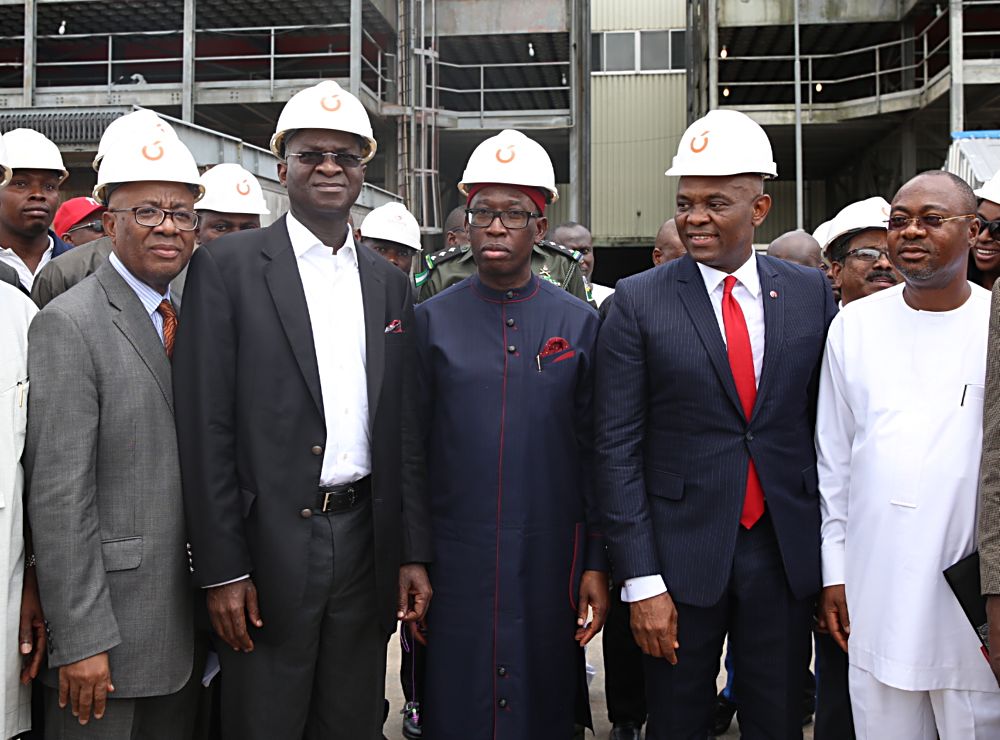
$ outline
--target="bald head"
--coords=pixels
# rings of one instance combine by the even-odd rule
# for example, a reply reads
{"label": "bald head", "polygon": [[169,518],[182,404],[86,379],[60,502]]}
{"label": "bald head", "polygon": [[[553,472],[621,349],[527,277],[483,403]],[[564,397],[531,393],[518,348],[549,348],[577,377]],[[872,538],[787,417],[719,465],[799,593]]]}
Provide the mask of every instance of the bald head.
{"label": "bald head", "polygon": [[675,220],[671,218],[662,224],[655,238],[652,260],[654,265],[659,265],[682,257],[687,252],[679,235]]}
{"label": "bald head", "polygon": [[807,232],[800,230],[794,230],[781,235],[770,244],[767,250],[767,255],[779,259],[808,267],[821,268],[823,264],[821,248],[817,240]]}
{"label": "bald head", "polygon": [[466,227],[466,206],[461,205],[454,208],[448,215],[445,220],[444,228],[445,242],[446,247],[456,246],[463,247],[468,244],[468,239]]}

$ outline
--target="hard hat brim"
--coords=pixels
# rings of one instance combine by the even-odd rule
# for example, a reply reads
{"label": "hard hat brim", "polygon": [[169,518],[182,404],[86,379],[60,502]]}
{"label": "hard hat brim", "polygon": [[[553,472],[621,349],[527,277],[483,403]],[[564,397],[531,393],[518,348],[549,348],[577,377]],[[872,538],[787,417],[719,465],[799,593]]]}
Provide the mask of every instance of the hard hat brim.
{"label": "hard hat brim", "polygon": [[[548,201],[549,205],[559,200],[559,194],[557,189],[536,185],[530,185],[522,183],[504,182],[500,180],[495,180],[490,184],[509,185],[517,187],[523,187],[536,188],[544,191],[549,194],[550,198]],[[468,198],[469,192],[469,186],[473,186],[480,183],[472,182],[467,183],[463,181],[459,183],[457,187],[459,191],[464,197]]]}
{"label": "hard hat brim", "polygon": [[719,176],[734,176],[746,174],[750,174],[759,175],[766,179],[775,179],[778,177],[776,163],[770,162],[767,170],[759,172],[737,171],[733,171],[727,167],[700,167],[696,169],[699,171],[691,171],[682,164],[675,164],[665,171],[664,175],[672,177],[689,176],[704,176],[708,177]]}
{"label": "hard hat brim", "polygon": [[[120,182],[99,184],[95,186],[92,192],[92,197],[104,206],[108,206],[108,202],[105,196],[109,187],[123,185],[133,182],[142,182],[146,180],[134,180]],[[205,195],[205,187],[199,183],[184,183],[178,183],[197,189],[197,194],[195,200],[196,205]]]}

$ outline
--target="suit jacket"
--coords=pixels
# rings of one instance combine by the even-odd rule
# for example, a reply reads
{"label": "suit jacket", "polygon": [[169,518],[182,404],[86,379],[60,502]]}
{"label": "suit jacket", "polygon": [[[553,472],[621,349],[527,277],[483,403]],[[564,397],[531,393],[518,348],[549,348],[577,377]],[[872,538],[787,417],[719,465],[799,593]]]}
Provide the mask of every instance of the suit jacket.
{"label": "suit jacket", "polygon": [[[110,263],[104,263],[95,274],[42,309],[30,327],[28,367],[32,385],[25,462],[28,485],[28,503],[42,603],[49,628],[49,667],[58,667],[108,650],[116,698],[164,695],[181,689],[191,673],[193,656],[192,591],[186,555],[180,479],[169,362],[155,329],[137,296]],[[45,681],[57,686],[55,670],[50,670]]]}
{"label": "suit jacket", "polygon": [[813,436],[819,370],[827,328],[836,310],[829,284],[822,273],[758,254],[757,260],[765,319],[765,350],[755,406],[749,422],[742,411],[719,326],[698,267],[689,255],[618,282],[613,307],[601,329],[598,354],[597,435],[599,490],[603,494],[609,544],[616,581],[660,573],[675,600],[702,608],[717,603],[729,581],[750,459],[755,462],[780,548],[789,585],[796,598],[804,598],[820,590],[820,516]]}
{"label": "suit jacket", "polygon": [[983,415],[983,445],[980,476],[977,536],[980,557],[981,587],[983,595],[1000,595],[1000,280],[993,285],[990,317],[985,392]]}
{"label": "suit jacket", "polygon": [[[253,638],[281,641],[304,595],[310,526],[300,512],[315,506],[326,437],[319,373],[304,290],[284,217],[268,227],[221,237],[195,251],[187,279],[183,320],[179,326],[173,364],[184,491],[196,583],[204,587],[251,574],[257,587],[264,627]],[[426,504],[415,497],[401,495],[401,469],[405,446],[412,444],[403,415],[404,387],[412,383],[412,299],[407,276],[371,250],[358,244],[358,259],[365,321],[376,581],[381,623],[388,633],[395,627],[398,568],[402,562],[427,562],[431,558]],[[403,333],[386,333],[386,327],[396,319],[402,322]]]}
{"label": "suit jacket", "polygon": [[53,299],[91,274],[106,261],[112,250],[112,242],[110,237],[105,236],[69,250],[57,256],[54,249],[53,259],[41,268],[36,275],[32,287],[32,298],[41,309]]}

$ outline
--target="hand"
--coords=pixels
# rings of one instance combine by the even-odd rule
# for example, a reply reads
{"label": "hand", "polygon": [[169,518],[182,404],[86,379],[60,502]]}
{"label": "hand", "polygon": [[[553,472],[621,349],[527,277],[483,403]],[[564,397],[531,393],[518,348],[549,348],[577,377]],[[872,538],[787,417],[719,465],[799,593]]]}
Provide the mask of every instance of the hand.
{"label": "hand", "polygon": [[44,618],[40,602],[35,567],[25,569],[20,611],[19,642],[19,651],[22,657],[21,683],[27,685],[38,675],[43,657],[46,651],[47,639]]}
{"label": "hand", "polygon": [[987,606],[986,604],[989,631],[988,635],[991,648],[989,658],[991,668],[998,683],[1000,686],[1000,596],[992,595],[987,598]]}
{"label": "hand", "polygon": [[844,652],[848,652],[848,640],[850,633],[850,620],[847,603],[845,586],[841,584],[825,587],[822,592],[820,598],[817,616],[817,631],[829,633]]}
{"label": "hand", "polygon": [[631,603],[630,608],[631,629],[636,642],[643,652],[655,658],[664,658],[674,666],[678,663],[676,652],[679,647],[677,639],[678,631],[678,614],[671,596],[666,592],[656,596]]}
{"label": "hand", "polygon": [[90,719],[92,710],[95,719],[101,719],[105,712],[108,693],[115,690],[111,682],[108,652],[103,652],[96,655],[59,668],[59,707],[64,709],[67,703],[71,703],[72,712],[81,725],[86,725]]}
{"label": "hand", "polygon": [[[605,624],[609,607],[609,592],[608,577],[606,573],[592,570],[583,571],[581,579],[578,600],[578,614],[575,638],[581,646],[586,646],[601,630]],[[592,620],[589,625],[586,621],[589,610],[592,610]]]}
{"label": "hand", "polygon": [[425,566],[417,562],[400,566],[397,618],[405,622],[416,622],[423,619],[426,614],[433,593]]}
{"label": "hand", "polygon": [[427,636],[427,623],[426,618],[419,621],[409,622],[405,625],[414,641],[426,647],[428,643]]}
{"label": "hand", "polygon": [[256,589],[251,579],[247,578],[242,580],[208,589],[207,598],[207,606],[212,626],[221,639],[237,651],[251,652],[255,647],[247,631],[247,618],[257,628],[263,627],[263,622],[260,616]]}

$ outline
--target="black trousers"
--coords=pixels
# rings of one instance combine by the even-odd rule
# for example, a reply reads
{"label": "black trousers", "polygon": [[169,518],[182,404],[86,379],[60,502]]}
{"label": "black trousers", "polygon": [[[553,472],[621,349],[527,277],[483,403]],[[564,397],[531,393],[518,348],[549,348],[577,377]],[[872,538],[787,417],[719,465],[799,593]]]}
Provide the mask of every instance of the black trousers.
{"label": "black trousers", "polygon": [[373,536],[370,500],[349,511],[330,515],[314,514],[309,521],[312,529],[308,560],[301,566],[309,570],[305,593],[296,615],[297,620],[287,639],[279,645],[255,640],[254,652],[244,653],[227,648],[220,652],[222,675],[222,723],[224,740],[380,740],[383,721],[387,635],[380,628],[375,590]]}
{"label": "black trousers", "polygon": [[665,660],[644,656],[649,713],[646,740],[704,740],[710,730],[716,698],[716,679],[725,635],[730,633],[735,676],[735,691],[739,699],[741,737],[745,740],[801,739],[803,684],[811,654],[811,628],[814,598],[795,599],[788,589],[783,564],[768,513],[750,530],[739,531],[729,586],[720,601],[707,608],[678,603],[678,665],[672,666]]}
{"label": "black trousers", "polygon": [[609,613],[602,633],[608,717],[612,724],[632,723],[639,727],[645,724],[647,716],[645,682],[641,649],[637,645],[631,633],[629,604],[621,602],[621,584],[612,584]]}
{"label": "black trousers", "polygon": [[848,684],[848,658],[830,635],[817,634],[815,639],[816,649],[817,687],[814,732],[814,740],[854,740],[855,736]]}
{"label": "black trousers", "polygon": [[426,661],[426,648],[412,637],[407,623],[400,623],[399,631],[400,639],[402,644],[400,670],[400,680],[402,689],[406,702],[422,702]]}

